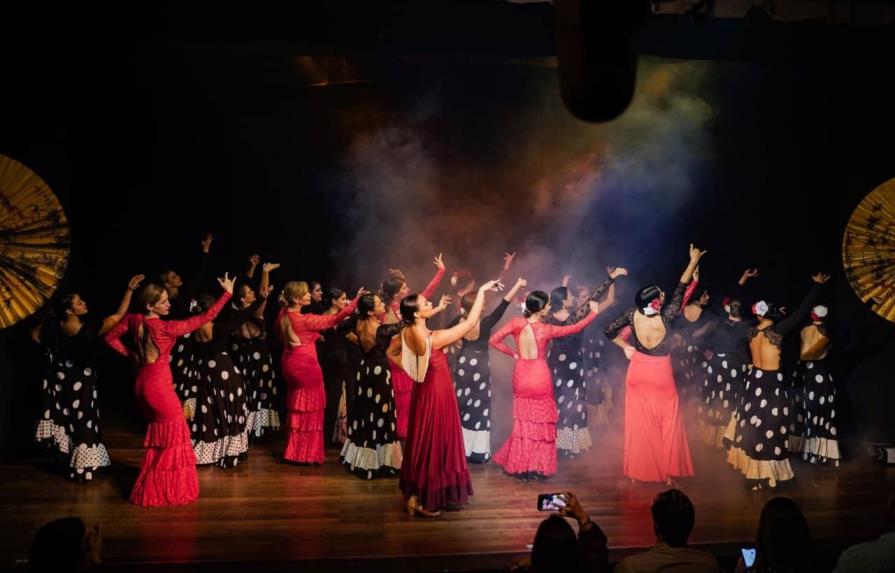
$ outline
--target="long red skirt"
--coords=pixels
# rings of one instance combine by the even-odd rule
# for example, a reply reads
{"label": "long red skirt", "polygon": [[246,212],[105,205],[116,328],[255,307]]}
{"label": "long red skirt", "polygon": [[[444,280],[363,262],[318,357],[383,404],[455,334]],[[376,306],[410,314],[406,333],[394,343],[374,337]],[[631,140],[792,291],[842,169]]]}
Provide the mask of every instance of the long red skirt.
{"label": "long red skirt", "polygon": [[313,463],[322,464],[324,460],[324,441],[323,432],[326,397],[322,372],[317,357],[315,345],[309,344],[284,351],[281,362],[283,376],[287,386],[285,427],[286,431],[286,445],[284,455],[285,460],[297,463]]}
{"label": "long red skirt", "polygon": [[459,413],[447,356],[440,350],[433,350],[424,383],[414,383],[409,414],[408,435],[400,475],[399,486],[405,497],[416,495],[420,504],[427,510],[436,511],[450,505],[466,503],[473,491],[467,465]]}
{"label": "long red skirt", "polygon": [[172,506],[189,504],[199,497],[199,489],[195,454],[192,447],[191,438],[181,403],[174,390],[170,368],[166,358],[142,367],[136,377],[135,392],[138,404],[149,422],[144,444],[146,450],[137,479],[130,495],[130,502],[142,506]]}
{"label": "long red skirt", "polygon": [[635,351],[628,369],[626,379],[623,474],[640,481],[661,482],[672,476],[691,476],[694,472],[686,435],[679,408],[679,401],[669,356],[650,356]]}
{"label": "long red skirt", "polygon": [[413,388],[416,383],[399,365],[389,360],[389,364],[391,375],[391,380],[394,393],[397,434],[398,440],[406,440],[408,433],[408,426],[410,414],[411,400]]}
{"label": "long red skirt", "polygon": [[534,472],[549,475],[556,473],[556,426],[558,415],[553,389],[552,375],[545,359],[518,359],[515,364],[513,376],[513,428],[511,434],[505,443],[493,456],[493,460],[510,474],[520,474]]}

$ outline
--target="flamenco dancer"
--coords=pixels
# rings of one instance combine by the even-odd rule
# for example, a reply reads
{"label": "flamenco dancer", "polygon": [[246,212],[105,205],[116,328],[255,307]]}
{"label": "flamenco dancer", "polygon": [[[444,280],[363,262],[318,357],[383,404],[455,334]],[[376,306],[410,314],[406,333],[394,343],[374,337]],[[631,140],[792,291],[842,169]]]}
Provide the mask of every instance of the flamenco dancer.
{"label": "flamenco dancer", "polygon": [[801,330],[800,360],[796,374],[801,378],[804,425],[804,433],[801,450],[803,459],[811,463],[828,463],[838,468],[840,457],[835,416],[835,402],[837,395],[828,356],[831,346],[830,335],[826,325],[826,320],[829,311],[825,305],[818,305],[811,309],[811,323]]}
{"label": "flamenco dancer", "polygon": [[[263,440],[280,429],[279,413],[275,402],[278,390],[277,379],[273,358],[268,343],[264,315],[269,297],[263,297],[259,306],[232,334],[231,343],[234,359],[244,378],[248,412],[246,430],[249,440]],[[235,288],[235,300],[230,304],[234,311],[244,311],[256,302],[258,295],[249,284],[241,284]],[[264,263],[258,287],[259,292],[269,292],[269,273],[281,266],[277,263]],[[247,273],[251,279],[253,273]]]}
{"label": "flamenco dancer", "polygon": [[276,320],[277,334],[284,346],[281,362],[281,370],[287,386],[285,427],[287,431],[287,438],[284,459],[289,462],[307,464],[322,464],[324,460],[323,420],[326,403],[326,395],[323,382],[323,374],[318,361],[315,343],[323,331],[331,328],[346,318],[356,309],[359,297],[366,292],[363,288],[359,289],[355,298],[335,315],[316,315],[303,312],[303,308],[311,304],[311,293],[306,282],[292,281],[286,284],[280,296],[280,301],[283,306]]}
{"label": "flamenco dancer", "polygon": [[[400,440],[406,439],[408,430],[409,412],[413,382],[406,372],[396,362],[389,362],[392,376],[392,385],[394,389],[397,421],[397,434]],[[411,293],[406,280],[402,272],[397,269],[390,269],[391,277],[382,283],[382,296],[386,305],[386,315],[380,320],[384,324],[400,323],[400,301]],[[426,299],[432,299],[445,273],[445,267],[441,253],[435,257],[433,262],[437,269],[436,273],[424,290],[418,294]]]}
{"label": "flamenco dancer", "polygon": [[[526,280],[520,277],[494,310],[478,322],[460,341],[461,346],[452,370],[453,372],[467,461],[473,463],[487,463],[491,457],[490,435],[491,385],[491,377],[488,342],[493,328],[500,320],[508,307],[520,290],[526,286]],[[448,328],[467,320],[477,295],[476,293],[467,293],[461,302],[461,315],[449,324]]]}
{"label": "flamenco dancer", "polygon": [[[605,338],[602,333],[602,328],[595,322],[589,325],[581,334],[582,342],[581,350],[584,364],[584,392],[587,405],[594,409],[587,416],[588,426],[594,426],[607,425],[613,406],[613,389],[606,378],[601,375],[602,356],[605,351]],[[587,301],[592,298],[590,286],[580,285],[575,288],[575,304],[578,310],[577,315],[580,320],[587,311]],[[601,315],[604,315],[615,299],[614,282],[609,288],[607,300],[602,303]]]}
{"label": "flamenco dancer", "polygon": [[[548,294],[542,291],[534,291],[528,295],[523,306],[523,317],[517,317],[493,334],[489,342],[491,346],[516,360],[513,375],[513,430],[504,445],[494,454],[494,461],[508,473],[524,479],[544,479],[556,472],[556,438],[558,417],[552,379],[546,358],[547,345],[552,339],[581,332],[596,318],[599,304],[592,300],[588,304],[590,313],[579,322],[566,326],[554,326],[543,322],[550,309]],[[516,351],[502,342],[509,334],[515,338]]]}
{"label": "flamenco dancer", "polygon": [[692,401],[699,390],[697,383],[697,367],[701,361],[702,349],[697,345],[701,342],[696,334],[707,322],[704,310],[710,302],[710,296],[708,290],[700,284],[699,267],[694,270],[692,280],[689,284],[684,296],[680,319],[675,322],[673,333],[674,344],[671,351],[673,369],[680,397],[686,402]]}
{"label": "flamenco dancer", "polygon": [[797,310],[792,315],[780,320],[782,314],[777,306],[761,299],[751,307],[759,322],[747,331],[752,366],[747,375],[741,409],[728,426],[725,437],[731,444],[727,458],[728,463],[744,475],[754,491],[763,490],[765,483],[771,488],[794,477],[788,457],[788,424],[790,413],[789,393],[780,368],[783,337],[805,319],[817,298],[820,286],[830,277],[820,272],[812,277],[813,285]]}
{"label": "flamenco dancer", "polygon": [[[197,408],[192,424],[193,446],[196,455],[197,465],[216,465],[223,468],[232,468],[247,456],[248,446],[247,420],[248,414],[246,381],[234,360],[227,352],[228,337],[258,311],[265,302],[270,292],[269,285],[247,308],[226,311],[198,328],[193,335],[193,349],[196,359],[194,367],[194,383],[198,387]],[[206,293],[199,296],[196,312],[202,314],[214,304],[214,298]]]}
{"label": "flamenco dancer", "polygon": [[362,356],[357,366],[355,390],[351,396],[346,440],[340,455],[347,469],[362,478],[371,479],[382,476],[396,475],[402,464],[403,454],[397,433],[393,391],[387,353],[391,340],[400,330],[401,324],[381,325],[378,318],[386,309],[380,297],[374,294],[365,294],[360,299],[356,318],[351,325],[352,340],[356,341]]}
{"label": "flamenco dancer", "polygon": [[115,351],[127,357],[131,355],[120,339],[127,333],[136,346],[135,359],[138,365],[135,387],[136,398],[149,423],[144,444],[146,450],[139,474],[130,496],[131,503],[143,506],[164,506],[188,504],[196,500],[199,494],[196,460],[181,402],[172,387],[172,375],[168,357],[177,338],[195,330],[218,315],[232,295],[233,280],[226,274],[217,280],[224,291],[215,303],[204,314],[181,321],[164,321],[160,319],[171,311],[167,293],[161,285],[149,284],[144,287],[139,298],[140,314],[129,314],[106,335],[105,340]]}
{"label": "flamenco dancer", "polygon": [[[170,307],[169,317],[173,320],[185,320],[192,316],[191,307],[194,299],[199,293],[206,275],[210,250],[215,237],[209,232],[201,242],[201,256],[196,273],[188,285],[184,286],[183,278],[175,270],[164,270],[159,275],[159,282],[166,290]],[[187,418],[192,418],[195,410],[196,399],[192,381],[193,359],[192,346],[189,333],[186,333],[171,350],[170,360],[175,388]]]}
{"label": "flamenco dancer", "polygon": [[[693,476],[693,466],[680,411],[680,405],[669,354],[669,330],[680,313],[684,292],[700,259],[705,253],[691,244],[689,248],[689,261],[669,302],[665,304],[665,294],[658,286],[652,285],[640,289],[635,297],[635,307],[627,310],[609,324],[605,330],[606,336],[622,349],[630,362],[626,377],[623,471],[632,481],[663,482],[675,488],[673,477]],[[625,340],[619,334],[626,326],[631,328],[631,343]]]}
{"label": "flamenco dancer", "polygon": [[[348,400],[347,385],[352,375],[349,362],[347,344],[344,332],[340,332],[340,325],[324,332],[317,343],[320,362],[324,378],[327,404],[324,417],[324,429],[330,433],[332,443],[343,445],[347,436],[345,426],[347,419]],[[345,292],[335,287],[329,287],[324,292],[322,302],[325,309],[322,315],[336,315],[348,304],[349,300]]]}
{"label": "flamenco dancer", "polygon": [[143,274],[131,278],[116,312],[100,321],[89,319],[87,303],[76,293],[64,295],[55,304],[52,318],[31,331],[32,339],[42,346],[47,363],[42,388],[42,414],[37,423],[34,439],[54,452],[61,465],[67,468],[67,474],[70,479],[81,482],[90,481],[104,468],[112,464],[100,433],[100,411],[98,406],[97,387],[98,374],[95,363],[95,354],[99,339],[124,317],[130,304],[133,292],[143,280]]}
{"label": "flamenco dancer", "polygon": [[[412,393],[407,441],[399,481],[408,513],[432,517],[439,515],[441,509],[459,509],[473,492],[464,452],[464,445],[448,359],[442,349],[463,337],[475,326],[481,315],[486,291],[503,286],[497,281],[488,281],[479,288],[475,301],[466,320],[449,329],[429,331],[425,320],[436,313],[432,305],[423,295],[411,294],[401,301],[402,328],[396,341],[390,346],[389,355],[395,360],[399,355],[401,366],[415,382]],[[449,303],[448,297],[442,297],[440,306],[446,307]]]}
{"label": "flamenco dancer", "polygon": [[704,346],[701,373],[700,399],[697,422],[700,439],[704,444],[720,448],[724,447],[723,436],[731,416],[737,411],[744,384],[746,366],[750,360],[747,342],[747,332],[750,325],[743,318],[746,301],[743,288],[748,280],[758,275],[758,269],[746,269],[722,301],[723,317],[714,318],[693,334]]}

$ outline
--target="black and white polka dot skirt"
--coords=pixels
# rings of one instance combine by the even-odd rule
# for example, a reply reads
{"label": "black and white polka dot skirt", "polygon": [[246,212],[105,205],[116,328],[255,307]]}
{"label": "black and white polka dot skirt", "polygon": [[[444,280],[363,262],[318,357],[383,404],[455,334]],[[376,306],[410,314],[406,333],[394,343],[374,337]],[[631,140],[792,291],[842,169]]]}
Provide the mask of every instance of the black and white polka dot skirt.
{"label": "black and white polka dot skirt", "polygon": [[789,384],[780,371],[763,370],[753,367],[746,375],[746,383],[743,390],[742,403],[729,424],[726,436],[731,439],[728,454],[728,463],[743,473],[748,480],[765,481],[773,488],[779,482],[793,479],[793,475],[788,456],[790,403],[788,388]]}
{"label": "black and white polka dot skirt", "polygon": [[731,356],[709,353],[698,365],[699,378],[701,382],[699,386],[698,425],[700,438],[703,443],[719,448],[723,447],[723,435],[733,413],[737,407],[741,388],[745,381],[745,365]]}
{"label": "black and white polka dot skirt", "polygon": [[592,444],[588,428],[586,395],[587,389],[584,374],[584,362],[582,349],[555,345],[549,352],[547,362],[552,374],[555,398],[558,410],[556,446],[559,453],[567,455],[576,455],[588,449]]}
{"label": "black and white polka dot skirt", "polygon": [[391,372],[386,358],[382,356],[381,360],[366,358],[361,360],[355,377],[357,381],[356,392],[352,399],[352,404],[348,411],[347,430],[347,437],[340,454],[342,461],[346,468],[357,476],[367,479],[397,475],[403,460],[403,453],[397,435],[397,426],[394,401],[394,394],[391,382]]}
{"label": "black and white polka dot skirt", "polygon": [[102,469],[111,465],[110,458],[101,438],[100,415],[97,399],[97,378],[95,368],[88,366],[76,365],[70,361],[64,362],[53,361],[42,382],[41,410],[35,433],[35,440],[49,448],[66,467],[68,478],[78,481],[91,481]]}
{"label": "black and white polka dot skirt", "polygon": [[603,352],[605,351],[605,336],[600,332],[587,329],[583,338],[582,345],[582,353],[583,359],[586,394],[585,399],[589,405],[598,405],[603,403],[606,393],[602,383],[603,381],[600,375],[600,364]]}
{"label": "black and white polka dot skirt", "polygon": [[836,404],[837,394],[829,362],[825,360],[799,362],[797,368],[801,381],[801,401],[803,420],[803,436],[801,452],[804,459],[812,463],[828,463],[837,466],[841,457],[838,443],[836,421]]}
{"label": "black and white polka dot skirt", "polygon": [[193,372],[195,365],[195,359],[192,346],[191,333],[177,339],[171,350],[169,360],[175,392],[183,405],[187,418],[191,418],[195,411],[197,388],[194,381]]}
{"label": "black and white polka dot skirt", "polygon": [[271,433],[280,430],[280,420],[277,408],[278,382],[273,359],[266,340],[262,338],[236,339],[232,345],[237,366],[242,373],[248,397],[247,402],[248,415],[247,430],[249,438],[254,440],[270,437]]}
{"label": "black and white polka dot skirt", "polygon": [[463,347],[456,356],[453,374],[467,461],[474,463],[487,463],[491,458],[490,430],[491,426],[490,414],[491,410],[491,376],[488,352]]}
{"label": "black and white polka dot skirt", "polygon": [[198,387],[196,412],[191,424],[193,447],[197,460],[197,465],[208,465],[213,464],[227,468],[236,466],[241,459],[245,459],[248,450],[247,421],[248,414],[245,382],[238,367],[227,353],[210,355],[207,359],[197,357],[194,379]]}
{"label": "black and white polka dot skirt", "polygon": [[698,367],[702,360],[703,350],[700,348],[686,341],[680,345],[673,349],[671,353],[672,357],[672,365],[679,395],[681,399],[689,400],[694,399],[698,396],[700,380],[699,371]]}

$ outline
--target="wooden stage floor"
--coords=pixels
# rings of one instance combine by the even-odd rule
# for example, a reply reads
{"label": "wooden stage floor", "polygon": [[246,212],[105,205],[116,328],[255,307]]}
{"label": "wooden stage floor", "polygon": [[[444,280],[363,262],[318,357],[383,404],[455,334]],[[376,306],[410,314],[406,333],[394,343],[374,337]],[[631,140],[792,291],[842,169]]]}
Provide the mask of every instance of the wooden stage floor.
{"label": "wooden stage floor", "polygon": [[[578,460],[560,460],[558,474],[544,483],[526,483],[507,476],[492,464],[471,467],[476,495],[465,509],[431,520],[405,515],[394,478],[365,482],[342,470],[335,450],[329,451],[324,467],[298,467],[279,463],[282,440],[254,447],[247,462],[235,469],[199,468],[201,499],[187,507],[146,509],[132,506],[126,500],[142,455],[140,431],[107,425],[106,441],[115,465],[109,474],[89,484],[73,484],[51,471],[48,464],[31,459],[2,466],[0,492],[2,499],[0,568],[10,568],[26,557],[32,536],[40,525],[59,516],[77,515],[102,525],[106,563],[133,571],[154,570],[254,570],[259,561],[267,562],[266,570],[297,570],[295,561],[303,561],[301,570],[471,570],[500,569],[525,550],[544,514],[535,510],[535,498],[542,492],[573,491],[609,537],[613,560],[625,555],[627,548],[648,546],[654,542],[649,507],[652,497],[664,488],[657,485],[632,485],[622,478],[618,428],[593,428],[595,447]],[[841,539],[872,538],[884,529],[882,506],[888,489],[895,488],[895,470],[878,465],[860,450],[840,468],[816,467],[794,460],[796,482],[777,492],[748,492],[739,476],[725,466],[722,451],[705,448],[691,440],[697,476],[682,483],[697,508],[697,523],[691,541],[733,553],[741,542],[753,539],[762,503],[776,495],[788,495],[802,504],[815,538]]]}

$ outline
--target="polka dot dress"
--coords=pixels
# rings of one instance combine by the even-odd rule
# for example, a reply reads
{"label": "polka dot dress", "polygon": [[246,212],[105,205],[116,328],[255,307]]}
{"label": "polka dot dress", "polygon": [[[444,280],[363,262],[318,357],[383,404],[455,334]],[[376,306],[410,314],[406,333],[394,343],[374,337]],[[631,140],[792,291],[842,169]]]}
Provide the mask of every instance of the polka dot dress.
{"label": "polka dot dress", "polygon": [[363,356],[356,372],[357,387],[356,393],[353,397],[347,425],[347,438],[341,452],[342,463],[354,474],[365,479],[397,475],[403,458],[400,443],[398,443],[393,389],[391,383],[391,373],[383,349],[378,348]]}
{"label": "polka dot dress", "polygon": [[587,424],[586,387],[583,353],[581,347],[581,337],[577,336],[570,337],[554,339],[547,360],[552,376],[554,388],[554,395],[559,413],[556,442],[558,453],[568,455],[576,455],[592,446]]}
{"label": "polka dot dress", "polygon": [[278,394],[278,380],[274,366],[274,362],[266,340],[260,337],[253,338],[234,338],[231,347],[236,364],[243,376],[247,395],[248,420],[246,425],[249,438],[255,440],[266,439],[279,430],[280,422],[276,401]]}
{"label": "polka dot dress", "polygon": [[728,462],[743,473],[748,480],[766,480],[772,488],[777,482],[792,479],[793,475],[788,457],[790,402],[787,382],[780,371],[762,370],[754,367],[747,373],[742,398],[742,404],[737,410],[731,446],[728,452]]}
{"label": "polka dot dress", "polygon": [[685,401],[696,397],[699,390],[699,366],[701,362],[702,350],[684,339],[682,343],[671,351],[671,355],[675,381],[676,381],[680,398]]}
{"label": "polka dot dress", "polygon": [[800,362],[797,371],[801,379],[801,400],[804,432],[801,451],[803,459],[811,463],[828,463],[838,467],[840,456],[836,423],[837,394],[828,359]]}
{"label": "polka dot dress", "polygon": [[52,355],[48,353],[51,363],[42,382],[42,404],[34,439],[52,450],[67,467],[67,477],[76,481],[91,481],[101,469],[110,466],[111,462],[106,448],[102,442],[100,426],[100,412],[97,401],[97,376],[94,368],[69,361],[54,360]]}
{"label": "polka dot dress", "polygon": [[192,417],[196,406],[196,392],[193,380],[193,372],[195,365],[195,359],[193,351],[193,345],[190,332],[176,341],[171,351],[169,360],[175,392],[183,405],[188,418]]}
{"label": "polka dot dress", "polygon": [[745,366],[731,355],[721,354],[710,354],[710,358],[704,360],[699,363],[699,377],[701,381],[699,387],[698,422],[700,439],[703,443],[719,448],[723,447],[723,435],[726,427],[738,405],[738,400],[741,386],[745,383]]}
{"label": "polka dot dress", "polygon": [[247,456],[248,440],[246,428],[248,414],[246,389],[244,380],[239,369],[228,354],[224,352],[197,357],[193,380],[197,388],[197,409],[190,426],[193,439],[193,448],[196,455],[197,465],[208,465],[213,464],[226,468],[234,467]]}
{"label": "polka dot dress", "polygon": [[474,463],[487,463],[491,457],[490,435],[491,425],[490,415],[491,409],[491,373],[488,352],[465,344],[458,354],[453,372],[457,400],[464,440],[465,453],[468,461]]}

